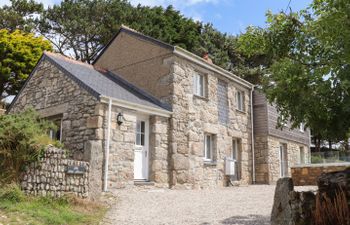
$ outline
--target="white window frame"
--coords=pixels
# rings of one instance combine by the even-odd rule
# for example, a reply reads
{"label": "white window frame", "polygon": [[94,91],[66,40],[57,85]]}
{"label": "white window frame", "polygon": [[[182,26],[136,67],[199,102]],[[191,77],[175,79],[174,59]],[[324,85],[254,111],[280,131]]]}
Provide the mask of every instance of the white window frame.
{"label": "white window frame", "polygon": [[244,112],[245,112],[245,107],[244,98],[245,94],[244,91],[237,90],[236,95],[236,106],[237,110]]}
{"label": "white window frame", "polygon": [[[142,120],[137,120],[136,125],[136,130],[135,145],[138,146],[145,146],[146,142],[145,144],[146,136],[146,122]],[[140,135],[140,141],[138,144],[137,136]],[[144,131],[142,131],[142,123],[144,123]],[[138,129],[138,124],[140,125],[140,129]],[[142,141],[142,135],[143,137],[143,144]]]}
{"label": "white window frame", "polygon": [[[214,147],[213,143],[214,139],[212,134],[205,134],[204,139],[204,161],[211,162],[212,162],[214,158],[213,155],[213,145]],[[209,148],[210,158],[208,155],[208,147],[207,142],[208,144],[207,140],[209,137],[210,143]]]}
{"label": "white window frame", "polygon": [[239,139],[237,138],[233,138],[232,141],[232,149],[231,158],[236,161],[238,161],[238,157]]}
{"label": "white window frame", "polygon": [[200,73],[196,72],[193,75],[193,93],[195,96],[206,97],[206,76]]}
{"label": "white window frame", "polygon": [[[56,140],[58,141],[62,143],[62,139],[63,127],[63,118],[61,118],[60,121],[60,125],[59,130],[55,131],[52,129],[49,130],[49,136],[51,140]],[[56,138],[57,133],[58,131],[60,135],[60,139],[58,140]]]}

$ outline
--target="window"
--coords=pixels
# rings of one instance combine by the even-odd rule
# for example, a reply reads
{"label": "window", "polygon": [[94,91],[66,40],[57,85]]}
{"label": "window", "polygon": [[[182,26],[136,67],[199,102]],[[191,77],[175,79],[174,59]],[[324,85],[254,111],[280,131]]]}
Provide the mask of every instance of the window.
{"label": "window", "polygon": [[300,131],[303,132],[305,131],[305,127],[304,123],[300,123],[299,128]]}
{"label": "window", "polygon": [[201,97],[205,97],[205,79],[204,75],[196,73],[195,73],[193,77],[193,89],[194,95],[201,96]]}
{"label": "window", "polygon": [[207,161],[213,161],[214,157],[213,156],[213,135],[207,134],[206,133],[204,140],[204,160]]}
{"label": "window", "polygon": [[145,121],[137,121],[136,132],[136,145],[143,146],[145,146]]}
{"label": "window", "polygon": [[304,147],[300,146],[299,149],[300,153],[299,154],[300,158],[299,163],[301,164],[305,164],[306,162],[305,158],[305,154]]}
{"label": "window", "polygon": [[228,97],[228,85],[225,81],[219,80],[218,79],[217,91],[218,105],[217,103],[218,113],[218,118],[220,123],[226,125],[228,125],[229,119]]}
{"label": "window", "polygon": [[50,129],[49,132],[49,137],[53,140],[62,141],[62,120],[63,119],[55,117],[57,118],[50,119],[49,117],[49,121],[50,120],[55,124],[57,129]]}
{"label": "window", "polygon": [[233,139],[232,146],[232,159],[237,161],[238,159],[238,154],[239,140],[237,139]]}
{"label": "window", "polygon": [[238,91],[237,90],[236,95],[237,109],[241,111],[244,111],[245,110],[244,105],[244,92],[242,91]]}

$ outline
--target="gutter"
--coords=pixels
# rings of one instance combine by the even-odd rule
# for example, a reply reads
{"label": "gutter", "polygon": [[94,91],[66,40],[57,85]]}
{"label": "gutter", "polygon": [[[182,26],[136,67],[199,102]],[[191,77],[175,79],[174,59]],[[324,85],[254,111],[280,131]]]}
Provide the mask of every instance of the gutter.
{"label": "gutter", "polygon": [[110,104],[124,108],[135,110],[139,112],[143,112],[143,113],[155,115],[169,118],[172,114],[172,112],[165,109],[157,108],[149,106],[132,103],[128,101],[118,99],[105,96],[101,95],[100,97],[100,101],[104,103],[108,103],[111,101],[112,103]]}
{"label": "gutter", "polygon": [[252,156],[252,183],[255,184],[256,182],[255,162],[255,150],[254,133],[254,125],[253,102],[253,98],[254,86],[252,86],[250,95],[251,107],[251,138]]}
{"label": "gutter", "polygon": [[109,99],[108,108],[108,113],[107,130],[107,137],[105,147],[105,154],[104,171],[104,176],[103,191],[106,192],[107,192],[108,182],[108,174],[109,160],[110,142],[111,121],[112,107],[112,99]]}

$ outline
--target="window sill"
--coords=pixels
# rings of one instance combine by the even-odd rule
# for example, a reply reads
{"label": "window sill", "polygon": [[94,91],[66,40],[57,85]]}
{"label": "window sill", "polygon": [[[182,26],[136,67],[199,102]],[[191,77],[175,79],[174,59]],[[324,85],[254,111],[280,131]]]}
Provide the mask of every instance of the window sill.
{"label": "window sill", "polygon": [[204,166],[216,166],[217,164],[217,162],[215,161],[204,161]]}
{"label": "window sill", "polygon": [[247,112],[242,110],[236,109],[236,111],[242,114],[247,114]]}
{"label": "window sill", "polygon": [[209,101],[209,99],[207,97],[201,96],[194,94],[193,93],[193,98],[201,99],[202,100]]}

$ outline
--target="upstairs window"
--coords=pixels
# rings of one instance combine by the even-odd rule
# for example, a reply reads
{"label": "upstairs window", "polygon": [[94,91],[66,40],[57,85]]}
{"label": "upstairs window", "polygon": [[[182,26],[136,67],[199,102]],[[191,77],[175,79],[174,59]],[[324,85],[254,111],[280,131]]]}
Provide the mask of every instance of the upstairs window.
{"label": "upstairs window", "polygon": [[240,111],[245,111],[244,102],[244,92],[242,91],[237,91],[236,93],[236,97],[237,109]]}
{"label": "upstairs window", "polygon": [[195,73],[193,77],[193,91],[194,95],[202,97],[205,97],[205,76],[201,74],[197,73]]}

